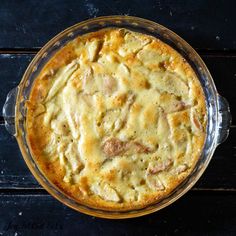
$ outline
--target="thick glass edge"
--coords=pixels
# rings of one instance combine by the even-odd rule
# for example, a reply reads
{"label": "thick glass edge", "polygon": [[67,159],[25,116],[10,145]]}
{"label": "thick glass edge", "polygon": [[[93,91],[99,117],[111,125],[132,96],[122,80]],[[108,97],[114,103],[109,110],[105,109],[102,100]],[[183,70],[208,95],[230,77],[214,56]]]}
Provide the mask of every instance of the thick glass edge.
{"label": "thick glass edge", "polygon": [[229,134],[230,127],[232,120],[232,116],[230,112],[230,109],[228,101],[222,96],[219,94],[218,93],[217,97],[219,112],[219,119],[218,132],[219,132],[217,141],[217,145],[218,145],[224,142],[227,138]]}
{"label": "thick glass edge", "polygon": [[5,127],[6,129],[11,135],[16,136],[17,134],[16,132],[17,130],[15,126],[16,102],[18,91],[18,87],[15,87],[8,92],[5,102],[2,109],[2,113],[4,120]]}

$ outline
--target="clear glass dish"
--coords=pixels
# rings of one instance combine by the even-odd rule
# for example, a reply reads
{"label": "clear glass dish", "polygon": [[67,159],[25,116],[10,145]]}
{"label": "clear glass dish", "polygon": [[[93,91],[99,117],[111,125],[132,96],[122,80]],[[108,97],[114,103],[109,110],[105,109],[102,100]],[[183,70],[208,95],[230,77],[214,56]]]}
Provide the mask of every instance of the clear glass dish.
{"label": "clear glass dish", "polygon": [[[169,205],[175,201],[188,191],[197,181],[203,173],[208,165],[217,146],[225,140],[228,136],[231,119],[228,102],[223,97],[218,94],[212,78],[206,66],[200,57],[192,47],[176,34],[168,29],[154,22],[136,17],[126,16],[108,16],[91,19],[77,24],[60,33],[47,43],[36,55],[28,67],[19,85],[10,91],[7,97],[3,109],[3,113],[6,128],[17,140],[24,159],[31,172],[41,185],[53,196],[66,205],[80,212],[98,217],[118,219],[123,218],[130,218],[145,215],[159,210]],[[126,28],[143,33],[151,35],[160,39],[174,48],[187,60],[195,71],[200,81],[205,94],[208,118],[207,135],[202,153],[198,162],[191,174],[171,193],[159,202],[139,210],[121,211],[107,211],[91,208],[80,204],[65,194],[48,180],[40,171],[30,152],[26,139],[25,121],[26,109],[25,103],[29,97],[32,86],[38,74],[45,64],[54,54],[58,50],[68,42],[78,36],[90,32],[96,31],[108,27],[113,27]]]}

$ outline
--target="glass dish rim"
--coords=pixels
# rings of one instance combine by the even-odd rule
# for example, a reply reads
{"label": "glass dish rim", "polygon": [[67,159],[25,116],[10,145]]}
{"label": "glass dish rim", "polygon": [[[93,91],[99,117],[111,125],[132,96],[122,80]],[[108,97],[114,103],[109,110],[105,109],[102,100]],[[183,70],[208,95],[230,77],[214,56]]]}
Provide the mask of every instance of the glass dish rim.
{"label": "glass dish rim", "polygon": [[[21,151],[23,157],[28,167],[33,175],[40,184],[54,197],[60,201],[64,204],[78,211],[94,216],[105,218],[119,219],[122,218],[130,218],[145,215],[159,210],[171,204],[185,194],[196,183],[203,173],[208,165],[211,159],[217,145],[217,138],[219,134],[216,131],[214,138],[214,140],[211,147],[211,151],[208,156],[204,164],[201,168],[197,173],[193,181],[184,188],[183,190],[170,200],[158,206],[162,201],[155,203],[158,205],[152,207],[148,209],[148,206],[142,209],[136,210],[128,211],[129,213],[122,211],[113,211],[99,210],[89,207],[89,210],[85,209],[88,207],[82,205],[81,208],[75,206],[62,199],[62,197],[52,191],[51,187],[47,185],[35,171],[35,166],[28,157],[28,154],[25,149],[25,144],[19,135],[20,129],[18,120],[20,115],[19,109],[19,105],[16,103],[16,120],[15,124],[16,134],[16,138]],[[208,80],[210,80],[213,91],[215,94],[215,105],[217,108],[217,117],[218,115],[218,109],[217,96],[218,94],[213,80],[210,73],[207,68],[205,64],[200,57],[196,51],[186,42],[180,37],[172,31],[161,25],[155,22],[137,17],[129,16],[102,16],[104,17],[99,17],[80,22],[66,29],[58,34],[42,47],[42,48],[36,55],[31,62],[26,70],[18,87],[19,89],[17,97],[17,101],[20,100],[19,95],[22,91],[24,83],[29,77],[36,62],[42,58],[44,53],[54,44],[60,39],[77,28],[84,26],[92,22],[96,22],[110,20],[131,20],[142,21],[147,23],[152,24],[161,29],[166,31],[177,38],[181,43],[183,45],[188,48],[199,61],[201,64],[202,68],[208,76]],[[69,197],[64,193],[63,193],[64,197]],[[118,27],[122,28],[122,25]],[[190,178],[188,176],[186,179]]]}

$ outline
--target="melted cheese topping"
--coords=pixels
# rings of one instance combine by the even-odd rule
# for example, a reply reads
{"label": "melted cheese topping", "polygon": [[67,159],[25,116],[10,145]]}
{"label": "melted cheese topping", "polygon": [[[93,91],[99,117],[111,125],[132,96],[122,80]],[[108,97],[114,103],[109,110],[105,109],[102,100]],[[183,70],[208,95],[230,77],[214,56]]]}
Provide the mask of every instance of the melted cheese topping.
{"label": "melted cheese topping", "polygon": [[79,37],[66,45],[47,63],[36,80],[28,102],[27,123],[28,142],[32,153],[38,164],[46,176],[67,194],[84,204],[103,209],[124,210],[142,207],[159,200],[171,192],[191,172],[200,156],[205,137],[206,117],[205,100],[199,81],[189,64],[173,49],[156,38],[124,29],[107,29]]}

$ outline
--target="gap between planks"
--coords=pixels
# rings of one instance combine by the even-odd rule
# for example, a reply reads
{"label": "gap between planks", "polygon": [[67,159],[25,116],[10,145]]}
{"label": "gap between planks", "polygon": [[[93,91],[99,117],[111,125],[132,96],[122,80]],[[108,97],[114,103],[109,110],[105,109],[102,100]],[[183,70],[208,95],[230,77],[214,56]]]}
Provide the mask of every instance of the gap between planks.
{"label": "gap between planks", "polygon": [[0,48],[0,54],[34,54],[38,53],[41,48]]}
{"label": "gap between planks", "polygon": [[[4,188],[0,189],[0,196],[5,195],[45,195],[50,196],[50,194],[44,189],[40,187],[38,188]],[[213,189],[207,188],[193,188],[188,192],[191,194],[201,194],[206,195],[206,194],[210,195],[219,194],[235,194],[236,196],[236,189],[230,188],[225,188],[227,189],[221,188],[211,188]]]}

